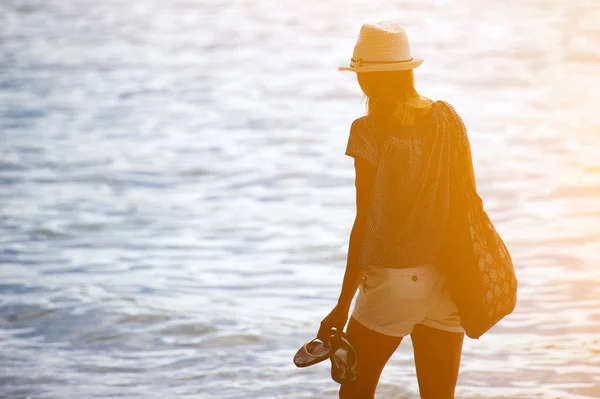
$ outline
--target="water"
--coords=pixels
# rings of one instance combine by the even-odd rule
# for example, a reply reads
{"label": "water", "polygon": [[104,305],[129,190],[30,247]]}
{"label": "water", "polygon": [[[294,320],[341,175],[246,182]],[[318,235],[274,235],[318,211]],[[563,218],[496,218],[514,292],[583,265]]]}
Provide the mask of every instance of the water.
{"label": "water", "polygon": [[[335,66],[349,58],[361,22],[395,18],[407,25],[415,55],[426,58],[416,77],[423,94],[451,102],[462,115],[470,132],[479,187],[489,212],[512,251],[521,284],[516,312],[479,341],[466,341],[458,392],[459,398],[600,398],[600,157],[598,106],[600,102],[600,8],[593,0],[480,2],[471,0],[357,1],[235,1],[5,0],[0,3],[0,343],[0,397],[65,398],[289,398],[336,397],[326,364],[299,370],[290,361],[298,346],[311,338],[339,292],[354,204],[352,160],[343,155],[350,122],[365,110],[353,75],[337,73]],[[417,387],[408,339],[383,373],[378,398],[416,398]]]}

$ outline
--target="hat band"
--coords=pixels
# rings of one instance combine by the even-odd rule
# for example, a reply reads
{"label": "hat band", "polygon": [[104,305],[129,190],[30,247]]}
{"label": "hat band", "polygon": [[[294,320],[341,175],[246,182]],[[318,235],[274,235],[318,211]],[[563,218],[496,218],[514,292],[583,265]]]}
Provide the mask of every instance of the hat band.
{"label": "hat band", "polygon": [[351,61],[351,66],[354,67],[359,67],[363,65],[367,65],[386,64],[399,64],[403,63],[412,62],[413,58],[411,57],[410,59],[401,61],[365,61],[361,58],[356,59],[352,58]]}

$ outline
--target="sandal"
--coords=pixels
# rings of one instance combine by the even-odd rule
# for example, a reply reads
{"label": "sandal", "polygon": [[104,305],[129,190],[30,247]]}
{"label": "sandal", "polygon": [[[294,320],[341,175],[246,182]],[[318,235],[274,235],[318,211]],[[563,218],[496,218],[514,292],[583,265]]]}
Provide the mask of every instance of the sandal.
{"label": "sandal", "polygon": [[347,383],[351,383],[355,381],[356,377],[357,355],[356,351],[352,345],[347,339],[344,333],[342,333],[337,340],[339,342],[337,350],[330,356],[331,364],[331,376],[334,381],[340,384]]}
{"label": "sandal", "polygon": [[332,356],[339,348],[341,341],[337,338],[341,335],[338,332],[330,337],[327,344],[316,338],[311,341],[304,344],[303,347],[298,350],[294,357],[294,363],[298,368],[307,367],[319,363]]}

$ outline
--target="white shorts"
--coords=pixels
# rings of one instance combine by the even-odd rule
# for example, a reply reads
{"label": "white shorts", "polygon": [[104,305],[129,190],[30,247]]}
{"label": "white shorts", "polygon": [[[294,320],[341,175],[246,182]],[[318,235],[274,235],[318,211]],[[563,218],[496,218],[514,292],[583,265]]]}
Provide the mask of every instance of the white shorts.
{"label": "white shorts", "polygon": [[359,289],[359,294],[352,315],[356,320],[368,328],[386,335],[400,337],[411,333],[415,325],[420,324],[446,331],[460,333],[465,332],[461,326],[458,310],[451,299],[444,277],[434,265],[427,265],[413,268],[403,269],[375,268],[365,270]]}

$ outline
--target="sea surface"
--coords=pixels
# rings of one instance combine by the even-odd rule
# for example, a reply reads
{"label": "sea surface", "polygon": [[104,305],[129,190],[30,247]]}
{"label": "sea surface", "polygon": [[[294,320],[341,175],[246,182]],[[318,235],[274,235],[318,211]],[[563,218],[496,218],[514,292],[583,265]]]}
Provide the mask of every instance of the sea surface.
{"label": "sea surface", "polygon": [[[407,1],[309,0],[1,0],[0,5],[0,398],[164,398],[193,399],[335,398],[337,385],[330,380],[328,363],[297,370],[291,360],[297,349],[317,332],[318,324],[335,303],[344,271],[348,237],[354,215],[353,161],[343,155],[351,121],[364,113],[364,102],[353,73],[338,73],[336,66],[348,62],[361,22],[395,19],[407,26],[414,55],[426,61],[416,72],[417,87],[426,96],[451,102],[465,120],[472,143],[478,186],[487,210],[511,249],[520,283],[517,310],[479,340],[465,340],[457,398],[600,398],[600,3],[595,0],[546,1],[414,0]],[[407,338],[383,372],[377,398],[418,398],[411,343]]]}

